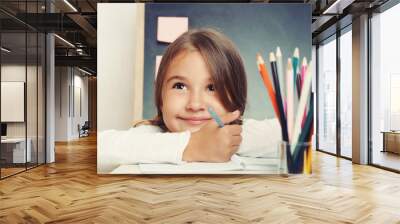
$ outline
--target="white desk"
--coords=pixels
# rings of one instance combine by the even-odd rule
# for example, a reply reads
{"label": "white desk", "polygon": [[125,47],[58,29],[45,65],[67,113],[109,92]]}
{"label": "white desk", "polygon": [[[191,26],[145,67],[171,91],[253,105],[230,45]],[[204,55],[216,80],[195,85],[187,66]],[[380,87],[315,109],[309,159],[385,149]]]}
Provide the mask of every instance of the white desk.
{"label": "white desk", "polygon": [[[20,163],[31,162],[31,148],[32,142],[30,138],[26,138],[28,145],[27,143],[26,152],[25,149],[25,138],[7,138],[5,139],[1,139],[1,144],[8,145],[15,145],[12,149],[13,153],[12,154],[13,158],[12,163]],[[27,160],[27,161],[24,160],[28,159]]]}

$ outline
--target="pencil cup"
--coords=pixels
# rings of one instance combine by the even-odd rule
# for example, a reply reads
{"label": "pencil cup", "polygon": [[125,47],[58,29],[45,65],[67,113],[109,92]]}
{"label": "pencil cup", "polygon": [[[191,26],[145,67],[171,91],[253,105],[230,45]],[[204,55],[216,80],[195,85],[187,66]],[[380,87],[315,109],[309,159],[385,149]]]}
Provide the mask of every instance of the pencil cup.
{"label": "pencil cup", "polygon": [[279,158],[280,158],[279,167],[279,174],[311,174],[312,146],[311,142],[300,142],[294,145],[290,144],[285,141],[283,141],[278,144]]}

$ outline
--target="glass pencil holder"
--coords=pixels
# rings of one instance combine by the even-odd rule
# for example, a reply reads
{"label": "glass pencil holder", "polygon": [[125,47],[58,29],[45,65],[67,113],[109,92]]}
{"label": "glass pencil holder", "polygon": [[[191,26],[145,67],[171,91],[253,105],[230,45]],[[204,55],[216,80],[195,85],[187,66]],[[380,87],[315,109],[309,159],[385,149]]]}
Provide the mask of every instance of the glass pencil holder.
{"label": "glass pencil holder", "polygon": [[291,144],[285,141],[281,141],[278,145],[279,159],[279,174],[312,174],[312,142],[299,142],[296,144]]}

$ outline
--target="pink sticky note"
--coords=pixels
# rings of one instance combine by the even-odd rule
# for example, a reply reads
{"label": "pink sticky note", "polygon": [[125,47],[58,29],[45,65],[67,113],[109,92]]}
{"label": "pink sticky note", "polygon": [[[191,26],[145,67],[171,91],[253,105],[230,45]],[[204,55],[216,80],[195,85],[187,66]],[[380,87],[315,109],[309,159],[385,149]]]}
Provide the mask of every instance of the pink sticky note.
{"label": "pink sticky note", "polygon": [[172,42],[178,37],[182,34],[188,30],[188,17],[158,17],[157,32],[157,40],[161,42],[171,43]]}
{"label": "pink sticky note", "polygon": [[156,60],[155,75],[155,80],[157,77],[157,75],[159,67],[162,57],[162,55],[158,55],[156,56]]}

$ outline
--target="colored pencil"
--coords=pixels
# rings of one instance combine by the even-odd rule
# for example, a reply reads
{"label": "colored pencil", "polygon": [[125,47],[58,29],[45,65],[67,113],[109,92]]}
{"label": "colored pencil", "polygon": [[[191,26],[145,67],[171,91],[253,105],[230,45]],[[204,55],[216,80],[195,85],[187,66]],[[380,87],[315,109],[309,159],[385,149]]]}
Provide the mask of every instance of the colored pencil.
{"label": "colored pencil", "polygon": [[303,172],[306,174],[311,174],[312,168],[312,145],[311,145],[313,129],[313,120],[311,123],[311,127],[309,132],[309,136],[307,139],[307,143],[308,141],[310,145],[304,150],[304,168]]}
{"label": "colored pencil", "polygon": [[286,88],[287,94],[286,92],[287,102],[287,117],[286,115],[288,133],[289,139],[292,139],[293,125],[293,93],[294,95],[293,88],[294,90],[293,85],[294,84],[292,80],[293,76],[292,64],[292,60],[289,58],[288,60],[286,74]]}
{"label": "colored pencil", "polygon": [[[314,117],[312,117],[311,127],[310,128],[307,134],[306,141],[311,145],[305,150],[304,165],[304,173],[307,174],[311,174],[312,170],[312,146],[311,141],[312,143],[312,138],[314,130]],[[309,106],[311,109],[311,104],[313,104],[313,99],[314,95],[311,91],[309,103],[310,104]]]}
{"label": "colored pencil", "polygon": [[299,55],[299,49],[297,48],[295,48],[292,59],[293,67],[292,65],[293,71],[293,79],[292,79],[294,83],[294,85],[295,85],[297,73],[298,73]]}
{"label": "colored pencil", "polygon": [[[307,104],[307,100],[310,94],[311,84],[312,75],[311,74],[311,68],[309,68],[305,77],[304,84],[303,88],[302,89],[298,107],[296,113],[295,122],[294,124],[292,144],[296,145],[299,140],[299,135],[301,131],[301,127],[302,117],[306,108]],[[311,112],[312,114],[312,111],[308,111]]]}
{"label": "colored pencil", "polygon": [[300,74],[297,74],[296,77],[296,83],[295,81],[296,85],[296,89],[297,99],[301,98],[300,97],[301,91],[301,78]]}
{"label": "colored pencil", "polygon": [[261,75],[263,81],[268,93],[275,113],[278,119],[280,117],[279,112],[276,101],[275,93],[273,87],[273,86],[269,77],[267,70],[265,66],[265,63],[261,55],[259,54],[257,54],[257,63],[260,75]]}
{"label": "colored pencil", "polygon": [[280,85],[278,76],[277,71],[276,59],[274,54],[272,51],[269,58],[271,66],[271,71],[274,83],[276,96],[276,101],[278,109],[280,116],[282,131],[282,135],[283,139],[287,141],[289,140],[287,130],[287,124],[286,119],[284,115],[284,111],[282,98]]}
{"label": "colored pencil", "polygon": [[276,52],[276,57],[277,73],[279,80],[281,90],[282,100],[282,101],[284,105],[284,111],[285,109],[286,94],[285,85],[286,87],[285,77],[286,75],[283,70],[282,57],[282,53],[280,48],[278,45]]}
{"label": "colored pencil", "polygon": [[[311,103],[309,112],[308,112],[305,124],[303,130],[300,135],[298,139],[298,143],[294,144],[295,148],[293,155],[293,160],[296,161],[297,161],[297,157],[298,157],[301,150],[302,143],[308,142],[308,138],[310,134],[310,132],[314,129],[312,128],[313,122],[313,103]],[[313,102],[312,98],[311,101]]]}
{"label": "colored pencil", "polygon": [[214,119],[220,128],[224,127],[224,124],[220,118],[213,109],[212,107],[208,107],[208,109],[207,107],[208,111],[213,119]]}
{"label": "colored pencil", "polygon": [[306,74],[307,68],[307,61],[306,57],[303,57],[301,68],[301,73],[300,71],[301,77],[301,88],[303,85],[304,79]]}
{"label": "colored pencil", "polygon": [[[303,86],[305,77],[308,65],[307,66],[307,61],[306,57],[303,57],[303,59],[301,69],[301,89]],[[302,123],[301,127],[302,126],[303,128],[307,114],[307,111],[305,110],[303,116]]]}

